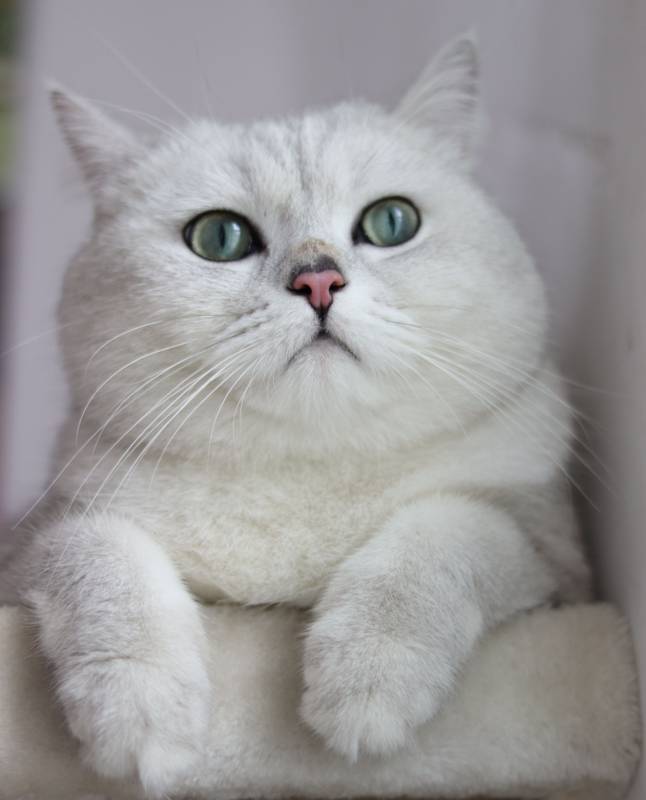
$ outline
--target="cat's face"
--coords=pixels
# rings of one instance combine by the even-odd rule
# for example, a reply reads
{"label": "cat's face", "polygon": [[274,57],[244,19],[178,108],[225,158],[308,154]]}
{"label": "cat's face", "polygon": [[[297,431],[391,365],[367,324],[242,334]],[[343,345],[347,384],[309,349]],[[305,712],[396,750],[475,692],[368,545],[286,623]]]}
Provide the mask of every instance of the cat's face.
{"label": "cat's face", "polygon": [[[475,58],[472,43],[461,40],[444,52],[394,113],[356,102],[294,119],[237,127],[202,121],[162,133],[151,143],[137,142],[86,105],[59,93],[54,97],[68,137],[93,187],[97,211],[93,234],[68,271],[63,300],[64,350],[79,410],[85,407],[88,434],[107,421],[117,434],[151,443],[151,451],[164,447],[206,451],[210,443],[247,439],[315,450],[345,444],[367,447],[463,427],[510,394],[536,362],[542,348],[545,311],[541,283],[513,230],[472,182],[468,164],[475,117]],[[248,233],[248,245],[228,251],[227,236]],[[224,217],[202,217],[208,211],[225,211]],[[375,202],[391,198],[376,216]]]}

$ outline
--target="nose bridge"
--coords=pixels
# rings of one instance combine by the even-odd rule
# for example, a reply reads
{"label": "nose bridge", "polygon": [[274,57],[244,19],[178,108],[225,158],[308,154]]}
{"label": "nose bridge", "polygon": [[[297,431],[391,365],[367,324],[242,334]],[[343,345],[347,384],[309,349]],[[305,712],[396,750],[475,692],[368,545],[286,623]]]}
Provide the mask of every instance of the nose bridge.
{"label": "nose bridge", "polygon": [[293,249],[289,258],[289,264],[288,275],[297,269],[307,267],[313,271],[317,271],[317,264],[327,263],[328,266],[320,267],[320,269],[330,268],[331,261],[336,265],[332,268],[339,268],[340,255],[336,249],[331,245],[320,239],[314,238],[309,238]]}

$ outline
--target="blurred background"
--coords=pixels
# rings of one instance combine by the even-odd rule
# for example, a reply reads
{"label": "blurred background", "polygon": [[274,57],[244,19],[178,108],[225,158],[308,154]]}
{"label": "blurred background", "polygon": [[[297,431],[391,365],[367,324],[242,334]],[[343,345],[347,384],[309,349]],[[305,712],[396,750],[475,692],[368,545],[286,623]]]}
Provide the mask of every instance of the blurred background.
{"label": "blurred background", "polygon": [[[44,85],[51,78],[90,98],[131,110],[114,113],[135,128],[141,128],[140,111],[177,123],[176,105],[189,115],[214,115],[223,120],[248,120],[359,96],[393,105],[440,44],[468,27],[476,30],[482,50],[484,103],[490,119],[479,165],[481,180],[518,227],[547,282],[554,313],[553,335],[567,376],[589,387],[573,386],[575,401],[595,421],[586,432],[618,489],[611,493],[589,474],[583,478],[596,507],[583,511],[598,570],[601,594],[617,603],[631,619],[641,663],[646,664],[646,330],[646,4],[640,0],[515,0],[396,0],[137,0],[37,0],[0,4],[0,192],[4,238],[1,281],[2,295],[2,501],[6,543],[11,535],[9,522],[43,486],[53,439],[67,404],[56,345],[54,312],[65,263],[84,236],[90,216],[89,202],[54,123]],[[646,797],[646,779],[642,778],[631,797]]]}

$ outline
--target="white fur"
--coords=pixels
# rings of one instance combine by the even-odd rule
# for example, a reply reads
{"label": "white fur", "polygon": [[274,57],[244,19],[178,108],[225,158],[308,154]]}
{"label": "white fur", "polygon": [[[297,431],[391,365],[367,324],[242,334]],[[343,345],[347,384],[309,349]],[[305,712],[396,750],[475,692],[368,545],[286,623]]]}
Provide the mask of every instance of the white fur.
{"label": "white fur", "polygon": [[[68,720],[95,768],[117,774],[136,768],[151,792],[170,791],[188,765],[187,749],[199,746],[206,687],[199,655],[199,622],[189,591],[201,600],[315,605],[315,620],[306,638],[304,717],[329,744],[351,758],[398,747],[441,706],[481,633],[510,615],[554,598],[577,599],[587,593],[587,574],[563,480],[571,439],[570,411],[545,351],[546,310],[542,283],[512,227],[472,181],[468,150],[477,126],[475,49],[469,40],[460,40],[443,50],[395,114],[360,102],[245,127],[199,121],[137,143],[86,105],[58,91],[54,101],[64,129],[89,181],[97,210],[92,232],[68,270],[61,305],[63,351],[75,409],[61,438],[48,518],[27,554],[44,649],[54,664]],[[256,223],[268,249],[235,263],[208,263],[187,249],[180,231],[193,216],[215,207],[235,210]],[[329,328],[357,357],[328,342],[311,343],[319,322],[306,300],[285,290],[289,271],[322,253],[334,257],[348,280],[329,311]],[[420,208],[422,226],[413,240],[392,249],[352,243],[352,231],[362,209],[379,197],[405,195]],[[105,649],[115,661],[90,667]]]}
{"label": "white fur", "polygon": [[74,553],[69,553],[68,528],[59,522],[46,531],[47,565],[38,586],[26,596],[38,620],[42,647],[57,667],[57,693],[65,708],[70,731],[83,743],[82,759],[105,776],[127,777],[135,771],[145,788],[154,794],[165,792],[170,783],[190,774],[200,752],[195,748],[207,735],[209,685],[204,659],[205,641],[198,610],[183,587],[174,568],[163,550],[133,522],[106,514],[84,519],[83,536],[73,543]]}

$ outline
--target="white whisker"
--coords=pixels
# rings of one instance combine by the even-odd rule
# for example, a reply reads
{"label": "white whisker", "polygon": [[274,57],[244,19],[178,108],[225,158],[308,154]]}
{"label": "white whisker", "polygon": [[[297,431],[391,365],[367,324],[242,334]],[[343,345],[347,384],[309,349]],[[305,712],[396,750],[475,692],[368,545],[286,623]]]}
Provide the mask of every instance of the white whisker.
{"label": "white whisker", "polygon": [[190,116],[185,112],[173,101],[156,87],[119,49],[100,33],[96,31],[96,34],[103,43],[124,66],[145,86],[173,110],[189,122],[192,121]]}
{"label": "white whisker", "polygon": [[171,350],[187,346],[189,342],[184,342],[177,344],[169,345],[141,355],[133,359],[113,372],[95,389],[86,403],[82,411],[77,424],[75,434],[75,442],[78,442],[79,435],[83,420],[92,402],[103,388],[112,380],[127,369],[144,360]]}

